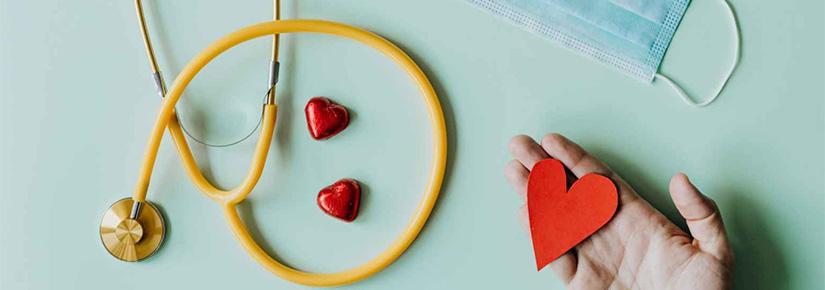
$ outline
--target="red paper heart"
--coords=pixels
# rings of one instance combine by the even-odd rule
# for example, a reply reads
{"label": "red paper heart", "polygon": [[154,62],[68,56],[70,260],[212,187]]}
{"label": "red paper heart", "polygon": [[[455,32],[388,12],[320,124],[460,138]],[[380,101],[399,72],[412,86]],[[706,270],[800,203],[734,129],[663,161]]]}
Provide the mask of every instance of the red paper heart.
{"label": "red paper heart", "polygon": [[305,107],[306,120],[310,134],[315,140],[321,140],[329,138],[337,134],[346,128],[349,122],[349,117],[347,109],[340,105],[335,104],[328,99],[323,97],[315,97],[310,99]]}
{"label": "red paper heart", "polygon": [[615,213],[618,203],[618,194],[615,186],[609,178],[593,173],[585,175],[573,183],[568,191],[567,184],[567,178],[565,169],[562,163],[555,159],[545,159],[535,165],[529,175],[527,199],[531,233],[537,269],[540,270],[594,233],[608,222]]}
{"label": "red paper heart", "polygon": [[356,180],[350,179],[342,179],[329,186],[324,188],[318,193],[317,200],[318,206],[326,213],[332,216],[347,222],[352,222],[357,216],[360,203],[360,187]]}

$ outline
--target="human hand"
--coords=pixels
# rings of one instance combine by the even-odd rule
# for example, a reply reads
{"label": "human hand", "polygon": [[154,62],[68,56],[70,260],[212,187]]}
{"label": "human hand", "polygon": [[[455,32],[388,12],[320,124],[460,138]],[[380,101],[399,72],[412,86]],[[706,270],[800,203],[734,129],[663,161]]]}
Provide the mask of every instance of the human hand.
{"label": "human hand", "polygon": [[[685,218],[690,234],[684,232],[642,198],[623,180],[603,163],[585,151],[578,145],[558,134],[551,134],[544,137],[539,145],[532,138],[522,135],[514,137],[510,143],[509,148],[515,159],[506,166],[505,175],[522,199],[526,197],[529,170],[540,160],[552,157],[559,160],[578,177],[592,172],[606,176],[616,183],[619,196],[619,204],[615,215],[606,225],[574,248],[550,264],[556,275],[571,289],[726,289],[730,288],[733,261],[722,219],[715,202],[703,194],[681,173],[674,175],[670,181],[669,190],[674,203],[681,215]],[[527,220],[527,207],[523,206],[520,213],[523,219]]]}

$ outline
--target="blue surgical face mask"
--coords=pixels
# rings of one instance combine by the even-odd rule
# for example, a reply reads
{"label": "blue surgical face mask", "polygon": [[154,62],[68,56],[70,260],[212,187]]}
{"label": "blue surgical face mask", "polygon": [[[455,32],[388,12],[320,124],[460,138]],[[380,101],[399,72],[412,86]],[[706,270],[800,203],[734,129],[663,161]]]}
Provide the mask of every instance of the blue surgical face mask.
{"label": "blue surgical face mask", "polygon": [[[691,0],[467,0],[475,5],[494,14],[509,20],[519,26],[550,39],[561,45],[614,68],[630,76],[645,82],[653,82],[657,77],[669,85],[688,103],[697,106],[704,106],[715,100],[724,88],[738,62],[739,41],[738,24],[734,25],[737,43],[735,59],[726,77],[719,85],[714,95],[700,102],[694,101],[671,79],[658,72],[659,66],[675,32]],[[735,24],[735,16],[731,7],[727,0],[722,0],[726,5]]]}

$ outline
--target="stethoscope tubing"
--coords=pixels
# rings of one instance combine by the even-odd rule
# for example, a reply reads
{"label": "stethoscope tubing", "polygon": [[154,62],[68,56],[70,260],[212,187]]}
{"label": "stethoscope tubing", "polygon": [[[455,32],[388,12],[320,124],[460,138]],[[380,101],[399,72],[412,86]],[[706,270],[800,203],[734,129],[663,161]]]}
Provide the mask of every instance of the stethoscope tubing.
{"label": "stethoscope tubing", "polygon": [[[447,149],[446,128],[442,109],[434,89],[424,73],[410,57],[390,42],[371,32],[344,24],[319,20],[285,20],[260,23],[243,28],[219,39],[205,49],[186,65],[178,76],[164,99],[152,129],[139,177],[133,195],[134,200],[140,202],[145,200],[158,151],[165,129],[169,128],[189,177],[209,198],[220,204],[231,230],[246,251],[258,262],[270,271],[289,281],[311,286],[334,286],[350,284],[366,278],[382,270],[398,258],[415,239],[426,222],[437,200],[445,172]],[[238,215],[235,205],[242,201],[252,190],[261,176],[274,130],[277,108],[274,103],[265,104],[263,125],[248,174],[241,184],[230,190],[222,190],[216,187],[205,178],[198,167],[174,114],[175,105],[190,82],[205,65],[225,51],[245,41],[268,35],[298,32],[330,34],[352,39],[378,50],[402,67],[417,85],[427,107],[432,129],[433,157],[428,176],[429,182],[425,188],[424,195],[409,222],[399,236],[380,254],[360,266],[336,273],[308,273],[287,266],[274,259],[255,242]]]}

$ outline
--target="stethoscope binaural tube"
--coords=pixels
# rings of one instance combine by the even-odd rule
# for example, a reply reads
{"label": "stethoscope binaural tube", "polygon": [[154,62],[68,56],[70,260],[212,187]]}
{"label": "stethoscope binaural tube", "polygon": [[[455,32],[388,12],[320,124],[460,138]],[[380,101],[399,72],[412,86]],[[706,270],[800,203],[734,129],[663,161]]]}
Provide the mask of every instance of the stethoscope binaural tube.
{"label": "stethoscope binaural tube", "polygon": [[[312,286],[335,286],[349,284],[366,278],[380,271],[397,259],[415,239],[427,220],[437,199],[444,175],[447,150],[447,140],[443,112],[435,92],[426,76],[410,57],[390,42],[368,31],[339,23],[317,20],[285,20],[252,25],[229,34],[210,45],[189,62],[176,79],[163,102],[150,136],[139,177],[133,196],[134,201],[141,202],[145,200],[159,146],[165,129],[169,127],[188,174],[195,184],[209,197],[222,206],[224,215],[234,234],[246,251],[258,262],[268,270],[289,281]],[[310,273],[291,268],[274,259],[255,242],[239,217],[235,206],[249,194],[261,176],[275,124],[276,108],[274,102],[266,104],[263,127],[247,177],[238,187],[228,191],[221,190],[212,185],[200,172],[174,117],[174,107],[185,89],[198,72],[213,59],[225,51],[243,42],[262,36],[298,32],[306,32],[336,35],[358,41],[380,51],[401,66],[410,76],[417,85],[427,106],[432,128],[433,156],[424,195],[407,226],[385,251],[360,266],[337,273]]]}
{"label": "stethoscope binaural tube", "polygon": [[[143,7],[142,0],[134,0],[135,9],[136,15],[148,61],[150,65],[154,82],[158,93],[162,99],[167,93],[165,81],[156,57],[149,31]],[[268,87],[266,99],[267,103],[275,103],[276,87],[279,65],[278,59],[279,51],[279,35],[274,35],[272,43],[270,69]],[[216,148],[229,147],[240,143],[252,136],[254,132],[258,129],[263,121],[263,106],[258,124],[251,130],[240,138],[227,143],[219,144],[211,143],[197,137],[183,126],[180,113],[176,111],[174,118],[178,119],[179,128],[183,133],[194,141],[204,146]],[[280,20],[280,0],[273,0],[273,20],[276,21]],[[141,203],[135,203],[137,207]]]}

